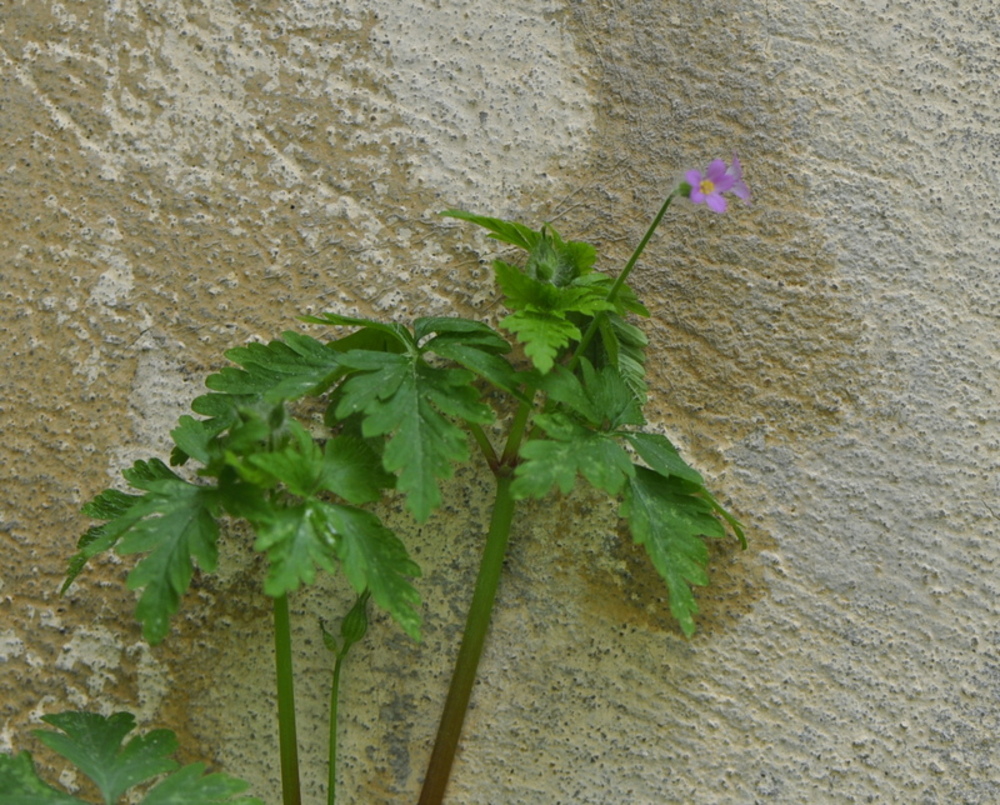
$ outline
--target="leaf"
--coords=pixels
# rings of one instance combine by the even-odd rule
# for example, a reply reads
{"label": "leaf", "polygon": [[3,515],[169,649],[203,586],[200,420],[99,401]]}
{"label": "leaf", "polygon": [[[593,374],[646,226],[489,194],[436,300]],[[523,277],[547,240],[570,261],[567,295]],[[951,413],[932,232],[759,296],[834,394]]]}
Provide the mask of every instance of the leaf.
{"label": "leaf", "polygon": [[569,344],[571,340],[579,340],[581,336],[580,330],[572,323],[557,315],[524,311],[518,311],[502,319],[500,325],[514,333],[523,344],[525,352],[539,372],[544,374],[550,371],[560,350]]}
{"label": "leaf", "polygon": [[585,281],[576,281],[561,287],[544,280],[533,278],[514,266],[498,260],[494,264],[495,277],[498,285],[505,296],[504,303],[510,309],[554,313],[564,316],[569,313],[592,315],[596,312],[615,309],[614,304],[606,300],[606,290]]}
{"label": "leaf", "polygon": [[558,367],[543,379],[541,386],[553,400],[562,404],[565,408],[582,416],[592,427],[604,430],[616,430],[624,426],[646,424],[641,412],[641,404],[620,374],[610,366],[596,371],[587,359],[581,359],[579,363],[582,380],[564,367]]}
{"label": "leaf", "polygon": [[684,461],[672,443],[664,435],[652,433],[630,433],[626,437],[637,453],[647,464],[650,468],[664,476],[676,476],[695,484],[703,484],[702,476]]}
{"label": "leaf", "polygon": [[440,215],[469,221],[489,230],[492,238],[517,246],[529,252],[529,256],[524,273],[533,278],[548,281],[558,286],[566,285],[572,280],[589,272],[596,259],[596,250],[590,244],[572,241],[565,243],[552,226],[545,224],[539,232],[517,223],[456,210],[447,210]]}
{"label": "leaf", "polygon": [[532,439],[524,443],[519,452],[523,460],[517,467],[511,490],[513,498],[542,497],[556,484],[565,495],[573,488],[577,475],[583,475],[592,485],[611,494],[620,492],[626,479],[634,473],[633,466],[626,452],[613,436],[582,427],[563,414],[539,414],[535,420],[550,438],[546,439]]}
{"label": "leaf", "polygon": [[748,545],[740,522],[717,502],[717,501],[705,487],[702,476],[685,462],[670,441],[664,435],[645,433],[627,433],[626,437],[641,458],[646,462],[649,467],[661,475],[678,478],[691,485],[690,492],[704,499],[715,514],[722,517],[734,532],[744,550]]}
{"label": "leaf", "polygon": [[440,215],[468,221],[487,229],[492,233],[490,237],[500,241],[512,244],[526,250],[530,251],[541,238],[541,234],[521,224],[490,217],[476,215],[471,213],[458,210],[447,210],[440,213]]}
{"label": "leaf", "polygon": [[[635,293],[627,284],[620,285],[612,302],[619,315],[629,312],[645,317],[650,317],[650,312],[639,300]],[[606,299],[610,293],[616,280],[609,275],[599,272],[592,272],[578,278],[573,282],[574,286],[591,288],[600,294],[601,298]]]}
{"label": "leaf", "polygon": [[[77,545],[77,553],[70,559],[66,577],[60,589],[60,595],[64,594],[79,575],[90,558],[111,548],[117,541],[121,532],[104,524],[90,527],[79,539]],[[91,518],[107,520],[125,519],[127,513],[135,503],[141,500],[141,496],[129,495],[114,489],[106,489],[83,507],[83,513]]]}
{"label": "leaf", "polygon": [[338,351],[308,336],[290,331],[283,333],[282,340],[274,340],[267,344],[254,343],[228,350],[225,356],[243,368],[227,367],[207,378],[206,385],[217,392],[238,395],[262,395],[271,400],[295,399],[307,395],[315,396],[327,390],[344,373],[337,360]]}
{"label": "leaf", "polygon": [[[353,317],[332,313],[324,313],[317,316],[299,316],[300,321],[319,324],[342,326],[358,326],[364,328],[360,333],[368,332],[378,332],[395,342],[401,347],[405,349],[413,345],[413,339],[405,326],[392,322],[382,322],[375,320]],[[347,351],[347,349],[360,349],[386,351],[394,351],[381,344],[377,346],[371,343],[351,343],[342,345],[347,348],[337,351]],[[356,333],[334,344],[345,342],[352,337],[360,335]]]}
{"label": "leaf", "polygon": [[89,805],[86,802],[49,786],[38,777],[30,753],[25,750],[16,756],[0,753],[0,805]]}
{"label": "leaf", "polygon": [[421,576],[420,567],[410,559],[402,542],[392,531],[384,527],[375,516],[361,510],[343,506],[339,513],[341,518],[337,526],[342,537],[339,554],[345,574],[359,595],[367,588],[377,604],[390,613],[409,636],[420,641],[420,617],[415,607],[419,605],[420,596],[406,578]]}
{"label": "leaf", "polygon": [[107,805],[114,803],[131,787],[177,767],[177,763],[167,756],[177,750],[177,740],[170,730],[156,730],[133,738],[123,746],[123,738],[136,727],[132,714],[121,712],[108,717],[86,712],[66,712],[44,716],[42,720],[62,731],[62,733],[39,730],[33,732],[41,742],[74,764],[97,785]]}
{"label": "leaf", "polygon": [[148,553],[129,574],[127,584],[130,589],[145,588],[137,605],[136,616],[143,624],[143,635],[152,645],[161,642],[169,629],[169,617],[178,609],[180,599],[190,583],[195,560],[204,571],[213,571],[216,567],[218,530],[214,515],[221,506],[220,493],[213,487],[197,486],[182,480],[156,459],[149,462],[136,462],[132,469],[123,473],[133,486],[148,492],[119,517],[105,525],[108,535],[122,536],[116,550],[121,554]]}
{"label": "leaf", "polygon": [[424,521],[441,502],[437,481],[452,476],[454,463],[468,460],[469,450],[465,432],[446,417],[455,416],[471,423],[487,423],[493,419],[492,410],[478,401],[478,394],[471,384],[474,374],[463,369],[430,367],[420,356],[351,351],[342,356],[345,364],[361,371],[344,382],[340,389],[341,397],[336,409],[337,418],[344,419],[360,411],[364,416],[362,430],[365,437],[390,436],[383,455],[383,465],[388,472],[398,473],[397,488],[407,495],[407,505],[418,521]]}
{"label": "leaf", "polygon": [[332,505],[316,500],[309,500],[301,503],[269,507],[251,521],[258,536],[254,545],[255,550],[267,552],[270,567],[263,591],[271,597],[279,597],[298,588],[300,583],[311,584],[315,579],[317,567],[331,573],[336,573],[337,533],[331,521],[329,510]]}
{"label": "leaf", "polygon": [[267,489],[282,483],[289,492],[300,497],[310,497],[322,490],[331,492],[352,503],[376,502],[381,496],[381,490],[393,486],[395,479],[383,470],[380,457],[366,440],[349,435],[341,435],[328,439],[322,448],[301,424],[292,419],[288,424],[290,439],[277,450],[254,452],[246,457],[229,454],[229,460],[246,480]]}
{"label": "leaf", "polygon": [[501,389],[526,402],[528,401],[520,388],[523,378],[504,358],[476,347],[438,336],[426,344],[426,351],[431,352],[454,361]]}
{"label": "leaf", "polygon": [[186,766],[169,776],[153,788],[141,801],[141,805],[263,805],[263,801],[255,797],[235,797],[249,787],[248,783],[221,773],[203,775],[205,764],[195,763]]}
{"label": "leaf", "polygon": [[359,509],[318,500],[308,500],[299,504],[274,508],[267,516],[252,522],[258,534],[255,549],[267,552],[271,567],[265,585],[265,593],[276,598],[297,588],[300,582],[311,584],[317,567],[335,573],[337,559],[341,562],[345,575],[359,594],[369,588],[377,604],[388,611],[408,634],[419,640],[420,617],[413,607],[419,602],[419,595],[406,578],[420,575],[419,567],[410,560],[401,541],[372,514]]}
{"label": "leaf", "polygon": [[676,476],[666,477],[644,467],[637,466],[633,477],[628,480],[620,513],[628,520],[634,540],[645,547],[655,568],[667,584],[671,612],[679,622],[686,636],[690,636],[695,630],[694,617],[698,609],[689,585],[707,585],[708,550],[701,537],[722,537],[725,533],[719,521],[712,516],[713,506],[695,493],[699,488]]}
{"label": "leaf", "polygon": [[645,382],[645,351],[648,341],[641,330],[625,321],[622,317],[614,313],[607,313],[600,316],[598,327],[601,338],[591,348],[591,352],[598,349],[603,351],[595,360],[595,365],[601,366],[608,365],[616,369],[625,381],[640,404],[644,404],[647,398],[648,388]]}
{"label": "leaf", "polygon": [[525,351],[539,371],[544,374],[550,370],[559,351],[571,342],[581,338],[580,331],[570,316],[592,316],[601,312],[614,310],[614,305],[605,299],[606,290],[585,284],[578,285],[574,283],[561,287],[528,276],[520,270],[501,261],[495,261],[496,281],[505,295],[504,304],[514,312],[500,322],[501,326],[514,333],[525,346]]}
{"label": "leaf", "polygon": [[510,345],[502,336],[486,324],[472,320],[456,317],[427,317],[414,320],[414,336],[417,342],[423,341],[428,335],[435,334],[438,340],[447,339],[476,347],[482,350],[497,353],[505,353],[510,351]]}

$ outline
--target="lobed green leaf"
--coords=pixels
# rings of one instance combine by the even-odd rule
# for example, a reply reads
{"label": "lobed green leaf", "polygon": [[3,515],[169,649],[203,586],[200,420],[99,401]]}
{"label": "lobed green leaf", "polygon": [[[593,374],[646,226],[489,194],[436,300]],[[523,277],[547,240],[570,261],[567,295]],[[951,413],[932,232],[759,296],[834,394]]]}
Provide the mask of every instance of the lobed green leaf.
{"label": "lobed green leaf", "polygon": [[338,351],[308,336],[290,331],[282,334],[282,340],[274,340],[266,344],[254,343],[228,350],[225,356],[243,368],[226,367],[207,378],[206,385],[214,391],[235,395],[259,395],[271,400],[287,400],[309,395],[315,396],[327,390],[343,373],[337,359]]}
{"label": "lobed green leaf", "polygon": [[419,603],[419,595],[406,578],[420,575],[419,567],[410,560],[401,541],[372,514],[356,508],[312,499],[293,505],[276,506],[252,522],[258,535],[254,549],[267,552],[271,567],[265,585],[265,593],[273,597],[281,596],[297,588],[300,583],[312,584],[317,568],[333,573],[339,560],[349,581],[359,593],[369,588],[377,604],[387,610],[408,634],[419,640],[420,618],[414,607]]}
{"label": "lobed green leaf", "polygon": [[564,367],[558,367],[542,380],[541,386],[552,400],[561,404],[564,408],[577,414],[593,427],[604,430],[616,430],[625,426],[645,424],[640,401],[618,371],[609,366],[596,371],[587,359],[581,359],[579,363],[581,378]]}
{"label": "lobed green leaf", "polygon": [[71,762],[95,783],[108,805],[116,802],[128,789],[153,777],[176,768],[178,764],[169,757],[177,748],[176,738],[170,730],[155,730],[132,739],[123,745],[124,737],[135,728],[135,719],[130,713],[120,712],[108,717],[86,712],[66,712],[45,716],[41,719],[62,732],[35,731],[36,737],[45,745]]}
{"label": "lobed green leaf", "polygon": [[345,381],[341,388],[336,413],[337,418],[344,419],[356,413],[363,413],[362,433],[367,437],[384,435],[389,437],[383,456],[384,469],[398,474],[397,488],[406,494],[408,506],[418,521],[424,521],[441,502],[438,480],[452,476],[454,463],[468,460],[469,450],[465,432],[446,417],[454,416],[471,423],[485,423],[493,420],[492,410],[478,401],[479,395],[471,384],[474,374],[463,369],[432,367],[418,356],[350,351],[343,356],[344,363],[360,371]]}
{"label": "lobed green leaf", "polygon": [[704,586],[708,583],[707,569],[708,551],[701,537],[722,537],[725,533],[719,521],[714,517],[712,505],[697,494],[700,488],[676,476],[667,477],[641,466],[636,466],[634,475],[628,480],[620,513],[628,520],[634,540],[645,547],[654,566],[666,583],[671,613],[679,622],[684,633],[689,636],[695,631],[694,616],[698,610],[690,585]]}
{"label": "lobed green leaf", "polygon": [[193,763],[182,768],[159,783],[142,799],[141,805],[263,805],[263,801],[255,797],[244,797],[238,796],[250,786],[247,782],[221,773],[205,774],[205,763]]}
{"label": "lobed green leaf", "polygon": [[627,478],[634,474],[632,462],[614,436],[582,427],[563,414],[539,414],[535,421],[550,438],[529,440],[522,445],[520,452],[522,460],[517,466],[511,492],[515,498],[544,497],[555,484],[565,494],[573,488],[577,476],[581,475],[597,488],[612,494],[620,492]]}
{"label": "lobed green leaf", "polygon": [[440,213],[441,216],[465,220],[483,227],[491,232],[491,238],[514,245],[526,250],[530,251],[541,238],[541,234],[521,224],[490,217],[477,215],[468,212],[457,210],[447,210]]}
{"label": "lobed green leaf", "polygon": [[39,778],[36,771],[29,752],[24,751],[15,756],[0,753],[0,805],[90,805],[84,801],[51,787]]}
{"label": "lobed green leaf", "polygon": [[517,311],[506,317],[500,322],[501,326],[515,334],[524,345],[525,353],[539,372],[545,374],[551,370],[555,363],[555,359],[559,352],[571,342],[581,338],[581,332],[574,324],[557,314],[526,311]]}
{"label": "lobed green leaf", "polygon": [[[77,553],[70,558],[66,577],[60,589],[60,594],[64,593],[80,574],[90,558],[113,547],[124,531],[122,524],[129,522],[128,513],[137,502],[141,501],[142,496],[130,495],[114,489],[106,489],[83,507],[83,513],[91,518],[118,522],[114,527],[106,523],[91,527],[79,539],[77,545]],[[141,515],[135,514],[136,520]]]}
{"label": "lobed green leaf", "polygon": [[163,640],[169,628],[169,618],[178,608],[180,599],[190,583],[195,560],[203,570],[212,571],[216,566],[218,530],[215,515],[223,502],[216,487],[195,486],[181,479],[156,459],[148,462],[139,462],[123,473],[133,486],[147,492],[118,518],[106,524],[106,538],[121,538],[116,548],[120,554],[148,553],[131,572],[127,582],[130,589],[145,588],[137,605],[136,616],[143,624],[143,636],[153,645]]}

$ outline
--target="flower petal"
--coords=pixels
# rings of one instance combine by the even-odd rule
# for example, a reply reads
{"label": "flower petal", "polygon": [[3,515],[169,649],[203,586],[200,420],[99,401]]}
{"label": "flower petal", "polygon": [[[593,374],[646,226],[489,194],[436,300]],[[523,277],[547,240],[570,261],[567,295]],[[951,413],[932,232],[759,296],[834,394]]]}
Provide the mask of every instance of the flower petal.
{"label": "flower petal", "polygon": [[716,184],[726,175],[727,169],[726,163],[720,159],[716,159],[710,163],[706,171],[706,178]]}
{"label": "flower petal", "polygon": [[729,175],[733,177],[734,181],[731,191],[738,197],[749,203],[751,192],[743,180],[742,173],[742,168],[737,155],[734,151],[732,164],[728,171]]}
{"label": "flower petal", "polygon": [[727,203],[723,196],[715,193],[713,193],[706,196],[705,201],[706,205],[713,211],[719,213],[725,212],[727,208]]}

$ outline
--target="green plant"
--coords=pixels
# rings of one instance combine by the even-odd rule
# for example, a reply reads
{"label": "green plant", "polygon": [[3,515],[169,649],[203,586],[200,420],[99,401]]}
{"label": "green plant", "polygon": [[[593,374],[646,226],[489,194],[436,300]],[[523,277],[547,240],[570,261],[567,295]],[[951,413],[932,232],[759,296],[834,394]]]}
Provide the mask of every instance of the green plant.
{"label": "green plant", "polygon": [[[92,781],[99,791],[104,805],[118,803],[126,793],[137,787],[146,788],[140,805],[263,805],[257,798],[237,796],[249,786],[244,782],[220,773],[204,775],[205,764],[195,763],[178,769],[178,764],[168,756],[177,750],[177,741],[173,732],[163,729],[152,731],[122,743],[135,726],[134,716],[127,713],[117,713],[109,717],[83,712],[65,712],[42,718],[60,732],[38,730],[34,733],[42,743],[71,762]],[[5,805],[86,805],[85,801],[50,787],[37,776],[29,753],[23,752],[15,757],[0,754],[0,804]],[[162,776],[154,786],[149,784]]]}
{"label": "green plant", "polygon": [[[364,634],[368,596],[415,639],[420,639],[419,596],[411,580],[421,573],[397,535],[365,507],[394,489],[417,521],[425,521],[442,502],[439,483],[470,457],[469,434],[496,479],[495,501],[470,611],[420,801],[432,805],[443,798],[483,645],[518,499],[543,497],[555,487],[567,494],[581,478],[620,501],[619,511],[668,587],[670,610],[687,636],[694,632],[697,606],[690,586],[707,584],[708,551],[703,538],[725,537],[724,522],[744,545],[743,532],[665,436],[646,427],[645,336],[629,317],[650,315],[626,281],[671,203],[679,195],[723,212],[725,191],[749,197],[737,159],[730,168],[717,159],[703,175],[695,170],[670,194],[624,269],[615,277],[595,270],[596,250],[588,243],[564,240],[550,225],[535,231],[521,224],[454,210],[442,214],[486,228],[492,238],[525,252],[521,265],[496,260],[495,279],[509,313],[499,324],[514,340],[479,321],[449,317],[417,317],[410,327],[333,313],[301,318],[310,324],[353,328],[351,333],[326,340],[291,331],[269,344],[252,343],[225,353],[233,365],[207,378],[208,389],[172,432],[171,465],[195,467],[195,477],[183,477],[157,458],[138,462],[123,473],[134,494],[107,489],[83,509],[100,522],[82,535],[64,590],[93,556],[111,549],[122,555],[141,554],[126,583],[141,593],[136,612],[149,643],[163,641],[197,565],[203,573],[215,570],[220,518],[239,518],[249,523],[269,566],[262,591],[273,600],[283,798],[285,805],[300,803],[288,597],[320,571],[341,571],[360,598],[342,627],[342,647],[323,629],[327,646],[337,654],[331,694],[330,804],[334,801],[337,691],[345,652]],[[494,445],[484,429],[495,421],[498,396],[515,409],[503,444]],[[309,397],[323,401],[322,422],[298,417],[298,400]],[[67,713],[50,719],[65,731]],[[82,755],[63,752],[81,767]]]}

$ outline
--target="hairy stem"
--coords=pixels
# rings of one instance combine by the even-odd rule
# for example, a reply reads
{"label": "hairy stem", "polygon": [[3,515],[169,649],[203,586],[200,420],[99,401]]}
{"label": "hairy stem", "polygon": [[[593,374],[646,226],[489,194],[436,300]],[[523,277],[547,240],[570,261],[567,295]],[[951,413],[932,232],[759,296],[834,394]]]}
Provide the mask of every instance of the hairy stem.
{"label": "hairy stem", "polygon": [[297,743],[289,610],[287,596],[283,595],[274,599],[273,607],[279,730],[279,748],[282,785],[282,805],[301,805]]}
{"label": "hairy stem", "polygon": [[515,503],[510,493],[511,477],[508,472],[498,475],[495,502],[489,531],[458,657],[418,805],[438,805],[442,802],[449,778],[490,620],[510,532]]}

